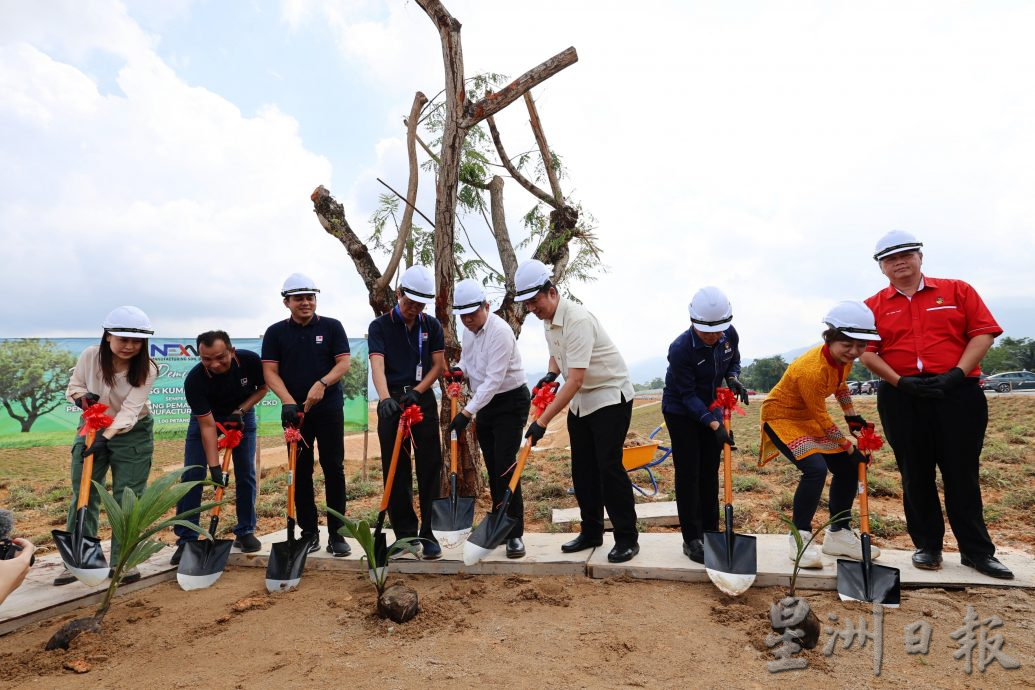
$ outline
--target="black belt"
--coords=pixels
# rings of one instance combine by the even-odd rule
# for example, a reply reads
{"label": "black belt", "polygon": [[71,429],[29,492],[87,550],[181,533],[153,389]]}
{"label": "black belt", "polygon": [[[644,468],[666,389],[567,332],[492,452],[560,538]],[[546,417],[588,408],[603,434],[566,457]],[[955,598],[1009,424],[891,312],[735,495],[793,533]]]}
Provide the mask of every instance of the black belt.
{"label": "black belt", "polygon": [[[411,385],[403,386],[390,387],[389,390],[390,394],[394,396],[400,396],[410,392],[414,389],[417,384],[416,383]],[[423,395],[423,393],[418,392],[419,395]]]}

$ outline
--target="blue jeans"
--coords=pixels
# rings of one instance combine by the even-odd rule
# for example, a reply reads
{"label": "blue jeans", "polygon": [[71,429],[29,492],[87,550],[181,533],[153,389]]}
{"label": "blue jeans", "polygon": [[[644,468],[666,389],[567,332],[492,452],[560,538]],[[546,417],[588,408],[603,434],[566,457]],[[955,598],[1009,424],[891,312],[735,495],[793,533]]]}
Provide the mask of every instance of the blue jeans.
{"label": "blue jeans", "polygon": [[[256,421],[254,411],[250,411],[244,415],[244,433],[241,441],[232,454],[234,479],[229,488],[234,488],[236,492],[236,507],[237,523],[232,532],[238,536],[254,532],[256,525],[255,503],[257,496],[257,489],[254,460],[256,444]],[[184,466],[192,468],[184,473],[183,481],[194,481],[207,479],[209,474],[198,422],[193,416],[189,422],[185,443]],[[199,485],[187,493],[177,504],[177,513],[186,512],[201,505],[203,486]],[[175,525],[174,530],[177,537],[177,544],[197,539],[198,534],[185,527]],[[185,519],[199,525],[199,516],[196,514]]]}

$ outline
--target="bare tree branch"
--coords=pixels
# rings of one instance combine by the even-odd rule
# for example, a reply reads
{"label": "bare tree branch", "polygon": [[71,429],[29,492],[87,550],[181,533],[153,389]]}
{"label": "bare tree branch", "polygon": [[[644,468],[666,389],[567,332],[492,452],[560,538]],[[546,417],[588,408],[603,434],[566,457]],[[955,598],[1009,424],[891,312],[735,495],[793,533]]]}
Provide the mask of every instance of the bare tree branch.
{"label": "bare tree branch", "polygon": [[[491,93],[476,103],[467,103],[463,111],[464,115],[459,124],[461,128],[468,129],[488,117],[494,115],[528,91],[579,60],[574,46],[569,48],[529,70],[496,93]],[[420,2],[429,0],[417,0]]]}
{"label": "bare tree branch", "polygon": [[494,118],[490,116],[487,120],[490,132],[492,138],[498,154],[504,167],[511,176],[515,180],[530,193],[552,207],[556,207],[556,203],[553,197],[530,181],[520,172],[507,155],[504,149],[500,135],[494,121]]}
{"label": "bare tree branch", "polygon": [[[431,230],[434,230],[434,225],[433,221],[415,206],[405,197],[396,190],[377,176],[376,180],[390,191],[407,205],[407,207],[411,208],[419,214],[423,219],[429,223]],[[400,228],[400,234],[401,232],[401,226]]]}
{"label": "bare tree branch", "polygon": [[544,165],[555,201],[554,208],[559,208],[564,205],[564,199],[555,168],[553,157],[547,144],[545,135],[533,100],[530,91],[524,93],[524,100],[530,117],[529,121],[541,154]]}

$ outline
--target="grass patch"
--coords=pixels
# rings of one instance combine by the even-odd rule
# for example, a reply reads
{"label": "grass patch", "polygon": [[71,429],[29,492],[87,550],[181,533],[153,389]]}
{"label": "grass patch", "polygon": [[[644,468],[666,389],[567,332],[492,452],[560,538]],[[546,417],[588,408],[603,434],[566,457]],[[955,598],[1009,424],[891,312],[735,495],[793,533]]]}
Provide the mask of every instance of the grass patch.
{"label": "grass patch", "polygon": [[733,477],[732,488],[734,492],[742,493],[747,492],[759,491],[764,488],[764,484],[759,477],[751,475],[740,475]]}
{"label": "grass patch", "polygon": [[882,475],[867,476],[867,490],[869,495],[875,497],[899,497],[901,493],[900,485],[895,479]]}
{"label": "grass patch", "polygon": [[871,533],[880,538],[891,538],[903,535],[907,533],[905,521],[896,517],[888,515],[878,515],[870,513],[870,529]]}
{"label": "grass patch", "polygon": [[979,474],[979,478],[981,486],[985,487],[1002,488],[1006,488],[1010,483],[1001,470],[993,466],[980,467]]}
{"label": "grass patch", "polygon": [[994,524],[1000,521],[1004,516],[1004,512],[999,506],[984,505],[983,510],[983,514],[984,522],[988,525]]}
{"label": "grass patch", "polygon": [[1025,510],[1029,510],[1035,507],[1035,488],[1023,488],[1018,490],[1012,491],[1006,494],[1002,501],[1003,506],[1014,509]]}
{"label": "grass patch", "polygon": [[981,461],[997,462],[1005,464],[1018,464],[1022,463],[1025,455],[1024,449],[996,439],[987,440],[981,455]]}
{"label": "grass patch", "polygon": [[355,500],[375,495],[379,495],[383,492],[380,482],[366,481],[350,481],[347,485],[346,496],[347,500]]}
{"label": "grass patch", "polygon": [[794,494],[788,491],[784,491],[772,499],[771,506],[776,510],[780,512],[785,512],[793,509]]}

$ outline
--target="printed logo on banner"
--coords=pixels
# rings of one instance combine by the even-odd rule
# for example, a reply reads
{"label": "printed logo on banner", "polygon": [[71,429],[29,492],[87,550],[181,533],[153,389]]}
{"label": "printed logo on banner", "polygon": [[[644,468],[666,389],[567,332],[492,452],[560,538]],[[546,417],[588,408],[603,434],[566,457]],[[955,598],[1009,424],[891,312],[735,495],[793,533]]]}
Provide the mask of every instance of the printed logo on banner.
{"label": "printed logo on banner", "polygon": [[191,357],[195,357],[199,356],[195,346],[188,344],[170,343],[162,344],[152,343],[150,346],[150,357],[167,357],[172,356]]}

